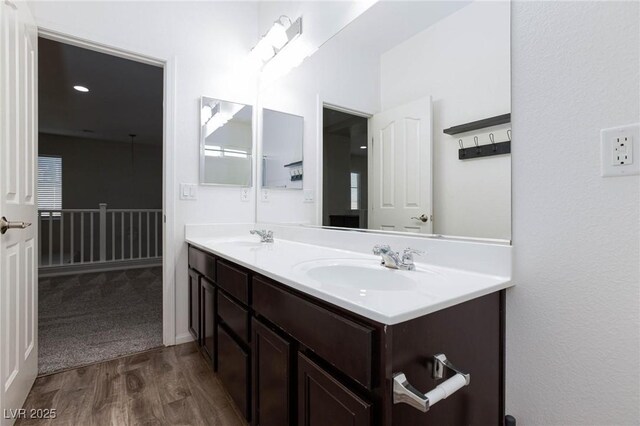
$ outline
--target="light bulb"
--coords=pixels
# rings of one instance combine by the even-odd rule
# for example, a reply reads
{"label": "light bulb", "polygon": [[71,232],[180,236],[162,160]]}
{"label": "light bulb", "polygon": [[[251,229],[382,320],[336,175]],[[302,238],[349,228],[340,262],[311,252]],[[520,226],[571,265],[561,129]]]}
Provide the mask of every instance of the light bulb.
{"label": "light bulb", "polygon": [[276,21],[265,37],[269,44],[279,50],[285,45],[288,41],[286,30],[282,24]]}

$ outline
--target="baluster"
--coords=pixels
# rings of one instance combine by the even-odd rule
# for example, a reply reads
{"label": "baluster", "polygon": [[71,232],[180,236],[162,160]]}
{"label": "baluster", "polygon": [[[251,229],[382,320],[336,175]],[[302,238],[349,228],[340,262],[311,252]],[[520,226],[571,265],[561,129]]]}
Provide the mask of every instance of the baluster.
{"label": "baluster", "polygon": [[74,220],[75,212],[69,212],[70,216],[70,252],[71,256],[70,257],[70,263],[73,264],[74,262],[74,227]]}
{"label": "baluster", "polygon": [[80,212],[80,219],[81,217],[80,224],[81,229],[80,232],[80,238],[81,252],[80,263],[84,263],[84,220],[85,212],[81,211],[83,212]]}
{"label": "baluster", "polygon": [[141,235],[142,227],[142,213],[140,210],[138,213],[138,258],[142,258],[142,233]]}
{"label": "baluster", "polygon": [[130,238],[130,254],[129,258],[132,259],[133,257],[133,212],[130,211],[129,214],[130,230],[129,228]]}
{"label": "baluster", "polygon": [[64,261],[63,262],[64,252],[64,213],[62,210],[60,213],[60,261],[60,265],[63,265]]}
{"label": "baluster", "polygon": [[111,260],[115,262],[116,257],[115,252],[115,212],[111,212],[112,222],[111,226],[112,234],[112,256]]}
{"label": "baluster", "polygon": [[89,212],[90,218],[90,262],[94,262],[94,212]]}
{"label": "baluster", "polygon": [[150,219],[150,213],[151,212],[147,211],[146,218],[146,231],[147,243],[146,254],[146,258],[150,258],[150,223],[149,225]]}
{"label": "baluster", "polygon": [[106,213],[107,203],[100,203],[99,206],[99,258],[100,262],[106,261],[106,247],[107,243],[106,241],[107,211]]}
{"label": "baluster", "polygon": [[121,257],[120,255],[121,260],[124,260],[124,238],[125,234],[124,227],[124,212],[121,212]]}
{"label": "baluster", "polygon": [[49,266],[52,266],[52,257],[53,237],[53,212],[49,210],[49,246]]}
{"label": "baluster", "polygon": [[155,257],[158,257],[158,212],[155,212],[154,215],[154,225],[155,237],[154,241],[155,245],[154,253]]}
{"label": "baluster", "polygon": [[43,266],[43,261],[42,261],[44,254],[43,250],[42,237],[42,211],[38,211],[38,244],[40,245],[39,266]]}

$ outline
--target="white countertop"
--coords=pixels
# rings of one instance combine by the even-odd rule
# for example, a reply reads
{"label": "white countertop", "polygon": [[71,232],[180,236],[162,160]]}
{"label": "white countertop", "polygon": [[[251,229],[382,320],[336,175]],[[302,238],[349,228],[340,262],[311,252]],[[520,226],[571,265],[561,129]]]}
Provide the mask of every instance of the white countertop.
{"label": "white countertop", "polygon": [[[300,291],[380,323],[393,325],[431,313],[512,286],[510,277],[494,275],[417,262],[415,271],[404,271],[388,269],[380,265],[380,256],[275,238],[275,243],[257,243],[257,237],[228,238],[189,237],[185,240],[191,244]],[[368,277],[383,277],[384,285],[370,285]],[[349,273],[353,275],[355,270],[363,280],[359,283],[344,277]],[[338,268],[313,270],[318,265],[330,265]],[[354,269],[340,269],[345,265],[355,265]],[[428,259],[428,252],[423,258]]]}

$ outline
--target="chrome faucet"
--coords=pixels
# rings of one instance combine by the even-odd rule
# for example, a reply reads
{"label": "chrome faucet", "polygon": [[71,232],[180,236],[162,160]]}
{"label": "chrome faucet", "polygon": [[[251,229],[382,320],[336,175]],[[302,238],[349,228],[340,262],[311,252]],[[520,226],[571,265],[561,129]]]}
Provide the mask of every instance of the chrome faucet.
{"label": "chrome faucet", "polygon": [[415,266],[413,256],[415,254],[421,255],[423,251],[408,248],[404,250],[401,257],[399,253],[392,250],[389,245],[376,245],[373,249],[373,254],[382,256],[381,265],[391,269],[408,270],[415,270]]}
{"label": "chrome faucet", "polygon": [[254,235],[255,234],[261,237],[261,242],[268,243],[273,243],[274,241],[273,236],[273,232],[269,230],[263,230],[265,229],[261,230],[252,230],[251,229],[250,234]]}

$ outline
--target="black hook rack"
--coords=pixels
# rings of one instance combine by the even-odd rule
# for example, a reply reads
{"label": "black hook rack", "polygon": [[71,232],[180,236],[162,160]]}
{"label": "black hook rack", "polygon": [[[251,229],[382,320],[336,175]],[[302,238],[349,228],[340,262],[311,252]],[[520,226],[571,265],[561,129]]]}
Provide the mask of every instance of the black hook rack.
{"label": "black hook rack", "polygon": [[508,154],[512,151],[510,149],[511,142],[510,137],[511,133],[508,129],[507,134],[509,140],[507,141],[496,143],[493,132],[489,134],[490,144],[484,145],[478,145],[478,137],[474,135],[474,147],[468,148],[464,147],[462,139],[458,141],[460,148],[458,151],[459,156],[459,160],[478,158],[490,156]]}

